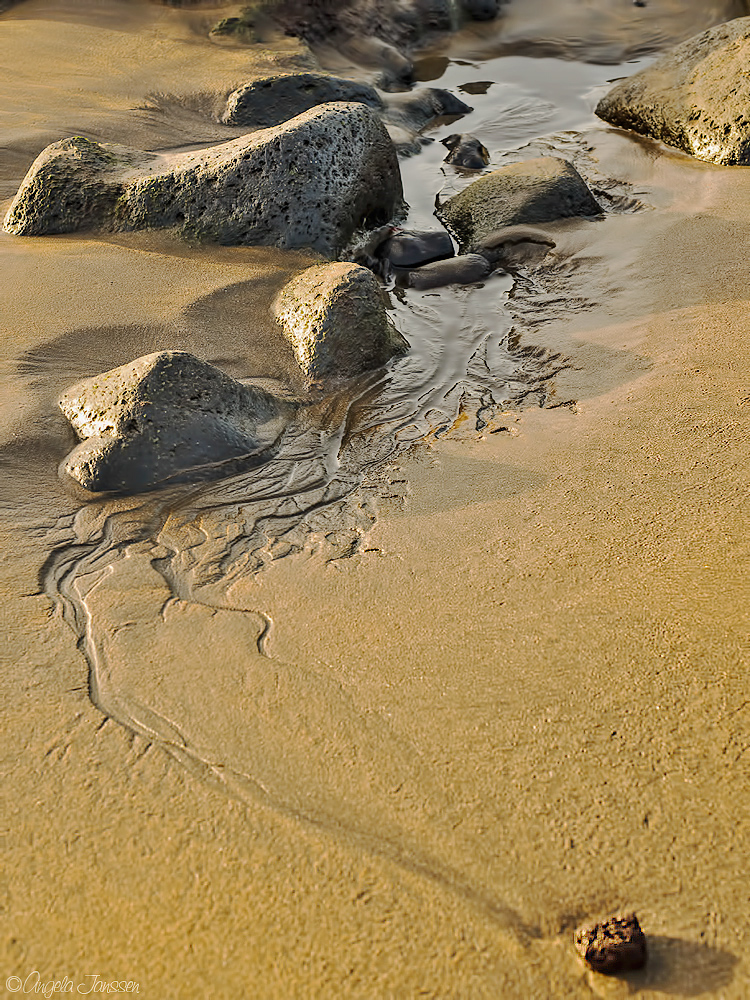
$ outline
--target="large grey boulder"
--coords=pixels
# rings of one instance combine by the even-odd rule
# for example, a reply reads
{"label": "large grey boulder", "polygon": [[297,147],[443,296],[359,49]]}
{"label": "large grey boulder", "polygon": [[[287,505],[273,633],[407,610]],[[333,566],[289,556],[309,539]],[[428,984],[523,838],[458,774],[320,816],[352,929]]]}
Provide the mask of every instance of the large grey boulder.
{"label": "large grey boulder", "polygon": [[750,164],[750,17],[743,17],[712,28],[675,47],[650,66],[616,85],[598,104],[595,114],[612,124],[652,137],[704,160],[720,164]]}
{"label": "large grey boulder", "polygon": [[501,168],[485,175],[454,196],[439,205],[435,213],[460,243],[462,252],[474,250],[483,240],[495,231],[508,226],[546,222],[568,217],[600,215],[602,211],[580,175],[569,162],[555,157],[541,157]]}
{"label": "large grey boulder", "polygon": [[400,173],[395,149],[380,120],[371,109],[360,103],[331,103],[312,109],[281,125],[255,132],[218,146],[179,154],[151,154],[76,137],[48,146],[32,165],[5,218],[5,230],[18,236],[68,232],[86,228],[135,229],[173,227],[194,238],[210,239],[225,244],[270,244],[285,248],[311,247],[330,257],[338,254],[358,226],[385,222],[400,211],[403,201]]}
{"label": "large grey boulder", "polygon": [[296,404],[273,395],[261,388],[242,384],[215,367],[183,351],[166,351],[146,356],[75,385],[64,394],[58,405],[82,441],[66,458],[64,470],[90,492],[136,492],[161,484],[225,474],[262,462],[275,452],[280,438],[296,410]]}
{"label": "large grey boulder", "polygon": [[300,366],[310,382],[340,378],[349,378],[384,365],[393,357],[407,350],[408,344],[392,325],[387,316],[385,296],[381,286],[371,271],[354,263],[342,262],[310,267],[294,278],[280,292],[274,305],[274,312],[284,334],[291,343]]}
{"label": "large grey boulder", "polygon": [[375,109],[382,109],[382,101],[374,87],[360,82],[312,72],[278,74],[257,79],[230,93],[221,121],[226,125],[265,128],[288,120],[318,105],[334,102],[358,102]]}

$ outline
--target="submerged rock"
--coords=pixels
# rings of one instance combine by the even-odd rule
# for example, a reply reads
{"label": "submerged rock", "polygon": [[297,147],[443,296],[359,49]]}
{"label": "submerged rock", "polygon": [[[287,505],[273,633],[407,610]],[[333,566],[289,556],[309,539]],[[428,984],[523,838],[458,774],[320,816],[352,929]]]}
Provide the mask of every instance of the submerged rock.
{"label": "submerged rock", "polygon": [[742,17],[712,28],[675,47],[650,66],[617,84],[597,105],[596,114],[607,122],[652,137],[704,160],[727,165],[750,165],[750,78],[747,73],[750,62],[750,17]]}
{"label": "submerged rock", "polygon": [[388,123],[416,132],[424,128],[439,117],[459,117],[470,113],[474,109],[449,91],[439,88],[421,88],[414,91],[387,95],[384,117]]}
{"label": "submerged rock", "polygon": [[455,133],[440,141],[449,151],[444,161],[462,169],[481,170],[489,163],[490,155],[485,146],[474,136],[464,133]]}
{"label": "submerged rock", "polygon": [[303,271],[283,288],[275,302],[274,313],[285,335],[292,345],[299,365],[310,381],[352,377],[384,365],[393,357],[408,350],[408,344],[387,318],[385,294],[371,271],[354,263],[342,262],[316,266]]}
{"label": "submerged rock", "polygon": [[493,20],[498,16],[500,9],[500,0],[461,0],[461,5],[464,11],[471,19],[479,21]]}
{"label": "submerged rock", "polygon": [[394,229],[391,235],[380,244],[376,251],[377,257],[394,267],[403,268],[415,268],[437,261],[453,257],[455,253],[450,235],[444,230],[432,231],[414,231]]}
{"label": "submerged rock", "polygon": [[493,269],[486,257],[478,254],[463,254],[448,260],[442,260],[417,268],[399,276],[398,283],[403,287],[425,290],[446,286],[452,284],[468,284],[482,280],[490,274]]}
{"label": "submerged rock", "polygon": [[601,214],[602,210],[593,197],[581,176],[569,162],[555,157],[541,157],[508,166],[491,172],[475,181],[461,192],[439,205],[435,213],[459,242],[462,250],[473,249],[494,231],[508,226],[546,222],[573,216],[593,216]]}
{"label": "submerged rock", "polygon": [[334,102],[358,102],[375,109],[382,109],[383,103],[375,88],[363,83],[314,72],[301,72],[274,75],[255,80],[235,90],[227,100],[226,109],[221,119],[224,124],[254,128],[264,128],[284,122],[318,105]]}
{"label": "submerged rock", "polygon": [[120,146],[97,143],[77,136],[48,146],[35,161],[20,188],[5,219],[5,230],[18,236],[68,232],[86,228],[135,229],[173,227],[194,238],[211,239],[224,244],[270,244],[285,248],[311,247],[330,257],[339,252],[359,225],[386,222],[401,209],[403,196],[396,151],[380,120],[371,109],[360,103],[333,103],[314,108],[279,126],[265,129],[207,149],[172,155],[150,154]]}
{"label": "submerged rock", "polygon": [[647,950],[646,939],[634,912],[623,915],[615,915],[603,921],[579,927],[575,933],[574,939],[577,952],[594,971],[607,974],[617,974],[640,969],[645,965],[647,958]]}
{"label": "submerged rock", "polygon": [[484,256],[495,266],[512,267],[525,262],[542,259],[556,244],[553,238],[543,230],[529,226],[518,225],[506,227],[493,231],[476,244],[475,251]]}
{"label": "submerged rock", "polygon": [[224,463],[241,462],[242,468],[265,461],[275,450],[297,406],[260,388],[242,384],[211,365],[181,351],[165,351],[146,356],[75,385],[65,393],[58,404],[82,442],[68,455],[63,468],[88,491],[132,493],[168,482],[178,482],[215,475]]}

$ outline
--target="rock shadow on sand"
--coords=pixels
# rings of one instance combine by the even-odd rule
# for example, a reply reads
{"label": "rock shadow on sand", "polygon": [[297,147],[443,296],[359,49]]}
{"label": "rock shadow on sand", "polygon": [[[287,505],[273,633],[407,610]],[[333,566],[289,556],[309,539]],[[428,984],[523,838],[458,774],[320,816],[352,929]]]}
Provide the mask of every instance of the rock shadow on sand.
{"label": "rock shadow on sand", "polygon": [[664,935],[648,935],[648,963],[643,970],[622,976],[622,980],[628,983],[632,992],[651,991],[667,996],[696,997],[712,994],[729,987],[733,979],[738,959],[727,951],[708,945]]}

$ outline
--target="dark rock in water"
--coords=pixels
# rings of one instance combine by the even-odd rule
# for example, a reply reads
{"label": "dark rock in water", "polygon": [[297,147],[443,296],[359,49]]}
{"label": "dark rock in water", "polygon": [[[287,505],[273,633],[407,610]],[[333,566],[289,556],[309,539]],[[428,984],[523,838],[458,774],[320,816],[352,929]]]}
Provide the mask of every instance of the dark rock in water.
{"label": "dark rock in water", "polygon": [[673,48],[650,66],[617,84],[597,105],[596,114],[607,122],[652,137],[704,160],[725,165],[750,165],[750,82],[750,17],[743,17],[718,25]]}
{"label": "dark rock in water", "polygon": [[284,334],[291,343],[300,367],[310,381],[350,378],[384,365],[393,357],[408,350],[408,344],[387,318],[385,292],[371,271],[354,263],[342,262],[311,267],[290,281],[279,294],[274,305],[274,312]]}
{"label": "dark rock in water", "polygon": [[469,113],[474,109],[447,90],[436,88],[421,88],[415,91],[387,95],[384,116],[386,122],[417,132],[438,118],[445,117],[459,117]]}
{"label": "dark rock in water", "polygon": [[498,16],[500,9],[500,5],[499,0],[461,0],[461,5],[468,16],[473,19],[478,21],[491,20]]}
{"label": "dark rock in water", "polygon": [[272,455],[297,406],[260,388],[245,385],[186,352],[166,351],[149,355],[75,385],[60,398],[60,407],[82,441],[68,456],[63,468],[88,491],[130,493],[145,490],[166,482],[180,482],[222,474],[221,464],[230,463],[230,470],[260,463]]}
{"label": "dark rock in water", "polygon": [[544,231],[535,227],[518,225],[495,230],[476,244],[475,251],[484,256],[495,266],[508,267],[543,258],[549,250],[556,246],[555,241]]}
{"label": "dark rock in water", "polygon": [[468,284],[482,280],[490,274],[493,269],[486,257],[478,254],[465,254],[446,260],[441,260],[407,272],[399,276],[398,283],[404,287],[425,290],[455,284]]}
{"label": "dark rock in water", "polygon": [[481,170],[489,163],[490,155],[485,146],[475,137],[466,133],[455,133],[440,141],[449,151],[444,161],[464,169]]}
{"label": "dark rock in water", "polygon": [[579,174],[570,163],[555,157],[541,157],[498,169],[478,179],[461,192],[439,205],[435,213],[447,228],[459,241],[462,249],[474,250],[480,242],[496,230],[512,225],[540,223],[573,216],[598,216],[602,211]]}
{"label": "dark rock in water", "polygon": [[378,257],[387,261],[391,266],[401,268],[415,268],[437,261],[453,257],[455,253],[450,235],[445,231],[417,231],[395,230],[391,236],[381,243],[376,252]]}
{"label": "dark rock in water", "polygon": [[612,916],[604,921],[583,926],[576,930],[574,938],[576,950],[583,959],[594,971],[607,974],[623,973],[643,968],[647,959],[647,947],[646,940],[635,913]]}
{"label": "dark rock in water", "polygon": [[311,247],[330,257],[338,254],[358,226],[386,222],[401,210],[404,201],[396,152],[381,121],[371,109],[360,103],[334,103],[316,107],[279,126],[255,132],[215,147],[171,155],[151,154],[76,137],[53,144],[40,154],[22,183],[5,219],[5,230],[15,235],[37,235],[95,228],[127,230],[172,227],[193,238],[204,238],[226,244],[275,245],[284,248]]}
{"label": "dark rock in water", "polygon": [[350,260],[354,263],[367,268],[383,278],[387,277],[388,267],[388,261],[380,256],[379,251],[383,243],[395,233],[400,231],[399,227],[389,224],[377,228],[356,242],[352,249]]}
{"label": "dark rock in water", "polygon": [[282,123],[318,105],[340,101],[361,103],[375,109],[382,109],[382,101],[375,89],[369,85],[320,73],[305,72],[290,74],[280,74],[255,80],[234,91],[227,100],[226,109],[221,119],[224,124],[254,128],[264,128]]}

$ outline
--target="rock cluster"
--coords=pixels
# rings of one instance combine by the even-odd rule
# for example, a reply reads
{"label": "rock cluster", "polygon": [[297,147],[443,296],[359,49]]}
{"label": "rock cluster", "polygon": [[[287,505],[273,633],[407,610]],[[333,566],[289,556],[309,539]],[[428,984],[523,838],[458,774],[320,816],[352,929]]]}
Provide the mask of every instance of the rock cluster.
{"label": "rock cluster", "polygon": [[[89,229],[144,229],[169,227],[190,236],[224,243],[313,249],[330,258],[341,255],[355,232],[371,232],[352,261],[317,264],[296,275],[279,293],[272,309],[310,387],[324,388],[384,366],[409,347],[389,318],[387,297],[377,276],[395,279],[402,288],[421,290],[482,281],[498,267],[511,267],[520,246],[543,256],[555,241],[528,224],[602,212],[572,164],[547,156],[486,173],[435,210],[446,229],[410,232],[393,224],[404,206],[397,154],[385,126],[414,135],[437,116],[466,114],[471,109],[448,91],[427,87],[405,94],[381,94],[371,86],[317,72],[274,74],[241,87],[230,94],[222,120],[228,125],[254,130],[231,141],[197,151],[163,156],[76,136],[51,145],[35,160],[4,219],[7,232],[25,236]],[[59,404],[81,441],[64,462],[66,472],[91,492],[128,492],[242,470],[271,457],[302,403],[238,381],[211,365],[179,350],[146,356],[73,386]],[[447,138],[448,162],[465,169],[484,170],[490,154],[476,137],[458,133]],[[473,17],[492,13],[493,3],[472,5]]]}
{"label": "rock cluster", "polygon": [[228,95],[220,121],[227,126],[259,129],[278,125],[319,105],[335,102],[361,103],[374,111],[384,123],[399,152],[419,152],[418,133],[437,118],[447,116],[463,116],[473,109],[449,91],[438,88],[426,88],[394,94],[382,93],[370,85],[323,73],[303,72],[287,72],[264,77],[244,85]]}
{"label": "rock cluster", "polygon": [[504,167],[486,174],[456,195],[439,205],[436,214],[458,241],[462,251],[473,251],[494,232],[510,226],[548,222],[567,217],[600,215],[602,211],[577,170],[567,161],[554,157],[541,157]]}

